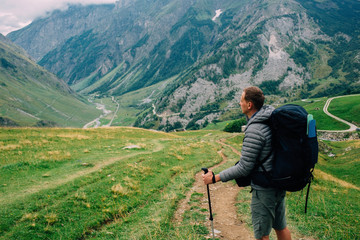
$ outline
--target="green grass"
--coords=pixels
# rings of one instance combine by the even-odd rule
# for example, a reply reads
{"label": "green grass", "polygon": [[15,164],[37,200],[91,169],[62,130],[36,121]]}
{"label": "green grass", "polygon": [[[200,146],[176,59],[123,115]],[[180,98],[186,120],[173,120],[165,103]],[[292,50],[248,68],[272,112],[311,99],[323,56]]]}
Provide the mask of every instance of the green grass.
{"label": "green grass", "polygon": [[[217,172],[233,165],[240,157],[227,146],[221,146],[217,141],[221,140],[241,151],[242,134],[232,134],[219,131],[208,130],[180,132],[176,134],[122,127],[120,128],[76,129],[16,129],[0,128],[0,239],[130,239],[205,239],[209,232],[205,225],[208,220],[208,211],[200,206],[203,197],[201,193],[193,192],[189,201],[190,210],[185,211],[182,222],[174,222],[174,214],[179,202],[192,186],[194,175],[203,167],[210,167],[223,160],[217,152],[222,149],[229,162],[213,170]],[[360,237],[358,214],[360,208],[359,197],[359,190],[344,185],[339,179],[359,188],[360,180],[358,176],[359,164],[359,140],[339,142],[322,142],[319,162],[310,194],[308,213],[304,215],[305,193],[297,192],[287,194],[287,212],[289,227],[295,235],[310,236],[316,239],[356,239]],[[248,187],[240,192],[237,207],[241,220],[251,225],[249,204],[251,196]],[[140,148],[124,149],[124,147],[136,144]],[[332,176],[335,180],[330,180],[323,177],[325,173]]]}
{"label": "green grass", "polygon": [[327,141],[326,143],[327,147],[327,151],[320,155],[320,160],[318,166],[320,169],[330,174],[339,179],[345,180],[345,181],[360,187],[360,176],[353,173],[360,173],[360,142],[357,140],[350,140],[348,141],[335,142]]}
{"label": "green grass", "polygon": [[[0,239],[73,239],[82,238],[111,239],[127,239],[129,234],[137,238],[176,239],[187,239],[187,233],[195,239],[201,238],[197,227],[189,223],[177,227],[171,220],[178,201],[184,197],[183,193],[190,188],[195,173],[204,165],[213,165],[221,160],[217,153],[218,145],[212,140],[215,135],[208,135],[208,132],[196,132],[187,136],[176,135],[131,128],[87,129],[1,129],[0,136],[1,163],[0,172],[0,217]],[[123,147],[136,144],[140,149],[122,149]]]}
{"label": "green grass", "polygon": [[205,128],[202,129],[206,130],[223,130],[226,126],[228,124],[233,121],[223,121],[225,122],[212,123],[208,124]]}
{"label": "green grass", "polygon": [[337,98],[333,99],[329,107],[328,111],[333,114],[340,117],[341,118],[353,123],[358,126],[360,125],[360,95],[355,95],[357,96],[348,96],[340,98]]}
{"label": "green grass", "polygon": [[87,103],[85,99],[76,99],[73,95],[56,92],[55,90],[43,88],[26,83],[21,84],[9,82],[7,84],[7,91],[0,91],[0,115],[14,120],[21,125],[30,126],[34,124],[41,119],[56,122],[59,126],[66,127],[72,126],[75,127],[82,127],[86,123],[96,118],[101,113],[88,103]]}
{"label": "green grass", "polygon": [[55,122],[57,126],[66,127],[81,127],[86,123],[96,118],[101,113],[95,107],[87,102],[85,98],[79,96],[72,93],[65,83],[29,59],[13,46],[7,45],[0,41],[0,59],[8,65],[0,64],[0,117],[9,118],[21,126],[33,126],[41,120],[51,122]]}

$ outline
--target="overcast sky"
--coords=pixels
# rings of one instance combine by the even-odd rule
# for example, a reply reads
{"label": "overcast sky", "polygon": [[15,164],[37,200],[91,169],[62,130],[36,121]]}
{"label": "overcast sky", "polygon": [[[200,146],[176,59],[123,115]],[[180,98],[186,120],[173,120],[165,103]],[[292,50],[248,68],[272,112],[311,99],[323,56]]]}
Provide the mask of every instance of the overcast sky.
{"label": "overcast sky", "polygon": [[0,33],[5,35],[12,31],[19,29],[31,23],[35,18],[43,16],[48,12],[50,12],[56,9],[66,9],[66,6],[70,3],[93,4],[110,3],[114,3],[116,0],[0,0]]}

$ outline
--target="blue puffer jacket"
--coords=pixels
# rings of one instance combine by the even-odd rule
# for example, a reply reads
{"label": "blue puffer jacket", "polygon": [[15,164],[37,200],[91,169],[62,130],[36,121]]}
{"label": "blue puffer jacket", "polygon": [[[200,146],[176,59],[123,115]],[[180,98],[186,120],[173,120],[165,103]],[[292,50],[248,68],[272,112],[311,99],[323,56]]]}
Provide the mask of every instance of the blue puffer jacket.
{"label": "blue puffer jacket", "polygon": [[[268,120],[271,114],[274,109],[272,106],[263,106],[256,114],[252,116],[247,125],[245,131],[245,135],[241,152],[240,163],[223,171],[220,174],[221,181],[225,182],[236,178],[243,177],[249,175],[255,166],[256,159],[262,160],[270,153],[271,149],[271,139],[272,135],[270,127],[266,124],[264,122]],[[272,167],[273,154],[264,162],[263,166],[265,167],[266,171],[270,171]],[[252,187],[256,189],[263,188],[252,184]],[[261,166],[256,171],[262,171]]]}

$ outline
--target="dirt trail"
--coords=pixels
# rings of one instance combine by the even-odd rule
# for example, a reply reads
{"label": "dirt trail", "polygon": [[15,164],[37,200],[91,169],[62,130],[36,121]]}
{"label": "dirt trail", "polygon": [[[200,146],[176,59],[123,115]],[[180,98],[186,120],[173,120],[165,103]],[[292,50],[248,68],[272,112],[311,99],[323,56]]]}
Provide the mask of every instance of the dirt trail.
{"label": "dirt trail", "polygon": [[[242,189],[229,182],[227,183],[221,183],[209,185],[212,209],[214,218],[213,222],[215,231],[215,237],[228,240],[245,240],[254,239],[253,234],[245,225],[242,221],[238,219],[236,207],[235,205],[237,201],[236,199],[239,191]],[[203,183],[202,176],[203,172],[200,172],[195,175],[195,182],[193,187],[187,194],[185,199],[181,201],[175,215],[175,222],[182,222],[183,213],[190,208],[188,203],[192,194],[195,192],[199,193],[203,193],[202,204],[201,208],[209,209],[208,203],[206,186]],[[227,157],[220,150],[219,153],[223,160],[220,164],[213,166],[210,170],[227,162]],[[240,154],[237,150],[226,144],[221,141],[218,141],[221,145],[230,147],[235,153]],[[212,238],[210,221],[208,220],[206,223],[210,233],[209,238]]]}

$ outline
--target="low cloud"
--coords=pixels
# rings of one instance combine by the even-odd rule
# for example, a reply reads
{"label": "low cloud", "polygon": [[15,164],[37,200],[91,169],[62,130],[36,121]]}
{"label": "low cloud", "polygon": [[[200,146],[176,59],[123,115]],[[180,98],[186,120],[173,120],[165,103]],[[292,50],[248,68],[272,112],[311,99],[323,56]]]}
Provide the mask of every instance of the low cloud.
{"label": "low cloud", "polygon": [[69,4],[81,4],[86,5],[91,4],[95,4],[114,3],[116,0],[31,0],[33,1],[25,0],[1,0],[0,17],[0,33],[5,35],[12,31],[19,29],[31,23],[35,18],[43,16],[50,12],[57,9],[61,9],[65,10]]}

